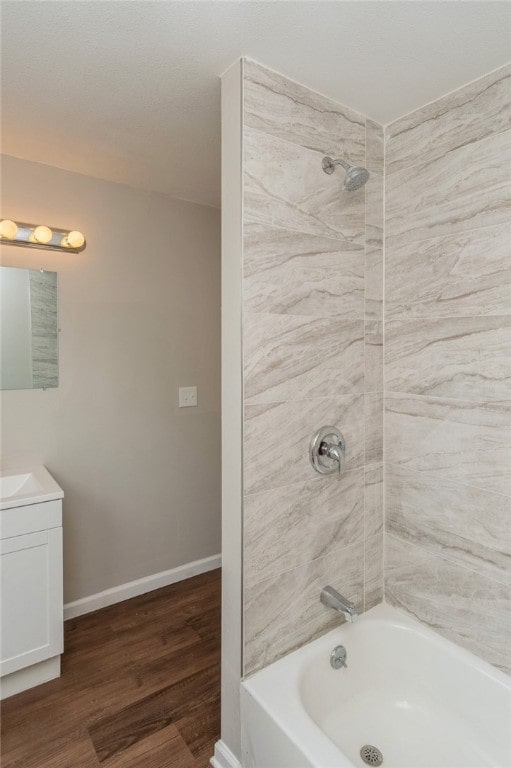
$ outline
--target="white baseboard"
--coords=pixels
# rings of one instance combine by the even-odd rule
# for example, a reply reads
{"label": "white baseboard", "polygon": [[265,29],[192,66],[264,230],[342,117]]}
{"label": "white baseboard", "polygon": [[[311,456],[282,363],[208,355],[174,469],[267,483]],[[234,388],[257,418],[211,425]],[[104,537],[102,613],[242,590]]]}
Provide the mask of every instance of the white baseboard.
{"label": "white baseboard", "polygon": [[64,621],[123,601],[177,582],[206,572],[221,567],[221,554],[219,554],[188,563],[175,568],[135,580],[71,602],[64,605]]}
{"label": "white baseboard", "polygon": [[215,745],[215,754],[210,760],[210,764],[215,768],[242,768],[241,764],[236,757],[223,741],[219,740]]}

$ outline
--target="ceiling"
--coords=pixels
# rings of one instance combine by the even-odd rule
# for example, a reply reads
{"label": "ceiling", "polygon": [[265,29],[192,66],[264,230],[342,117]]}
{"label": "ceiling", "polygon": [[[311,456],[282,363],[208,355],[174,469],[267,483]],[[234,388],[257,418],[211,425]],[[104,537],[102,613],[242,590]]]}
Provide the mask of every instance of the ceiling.
{"label": "ceiling", "polygon": [[511,57],[511,2],[450,1],[314,0],[244,0],[229,2],[222,0],[121,0],[24,0],[2,0],[2,149],[4,153],[210,205],[220,205],[220,88],[218,76],[240,55],[247,55],[385,124],[507,62]]}

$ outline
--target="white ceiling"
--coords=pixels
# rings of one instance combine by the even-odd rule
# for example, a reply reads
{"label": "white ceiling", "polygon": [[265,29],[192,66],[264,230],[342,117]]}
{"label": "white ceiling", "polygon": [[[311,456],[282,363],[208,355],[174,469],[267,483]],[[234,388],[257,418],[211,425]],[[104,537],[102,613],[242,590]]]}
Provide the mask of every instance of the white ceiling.
{"label": "white ceiling", "polygon": [[154,0],[57,0],[2,1],[2,149],[5,153],[207,204],[218,205],[220,185],[220,89],[218,77],[239,55],[247,55],[385,124],[507,62],[511,57],[511,2],[426,1],[336,0],[272,1]]}

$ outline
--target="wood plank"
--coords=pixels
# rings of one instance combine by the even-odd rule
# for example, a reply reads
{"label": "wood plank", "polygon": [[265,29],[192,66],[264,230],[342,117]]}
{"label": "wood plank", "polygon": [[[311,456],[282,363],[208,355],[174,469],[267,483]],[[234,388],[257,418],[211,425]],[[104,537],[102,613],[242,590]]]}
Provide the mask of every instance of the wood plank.
{"label": "wood plank", "polygon": [[137,742],[129,749],[99,764],[104,768],[162,768],[166,766],[170,768],[191,768],[194,764],[194,759],[176,727],[171,725],[154,733],[149,737]]}
{"label": "wood plank", "polygon": [[145,622],[117,629],[116,634],[119,645],[123,653],[127,653],[132,662],[143,662],[149,659],[154,660],[192,644],[196,644],[200,639],[200,634],[194,630],[193,626],[184,621],[175,621],[167,617],[154,622],[149,630]]}
{"label": "wood plank", "polygon": [[136,663],[134,670],[135,678],[140,688],[146,695],[174,684],[204,669],[219,666],[219,646],[217,638],[208,641],[200,639],[195,643],[160,657]]}
{"label": "wood plank", "polygon": [[194,757],[199,758],[206,755],[210,758],[214,751],[214,745],[218,738],[218,734],[220,731],[220,695],[218,691],[210,701],[206,701],[199,711],[194,710],[176,722],[176,726],[187,744]]}
{"label": "wood plank", "polygon": [[195,673],[166,688],[160,690],[106,718],[100,720],[89,728],[89,734],[101,762],[127,749],[135,743],[193,713],[200,719],[205,705],[213,701],[218,705],[219,674],[216,666]]}
{"label": "wood plank", "polygon": [[99,768],[100,764],[93,746],[87,733],[69,731],[66,735],[56,740],[47,740],[36,745],[30,745],[31,749],[27,751],[27,745],[12,752],[3,754],[1,764],[3,768]]}
{"label": "wood plank", "polygon": [[198,635],[205,640],[215,639],[220,641],[221,635],[221,613],[220,606],[213,606],[197,613],[193,613],[187,617],[186,621],[189,626],[193,628]]}
{"label": "wood plank", "polygon": [[[114,629],[118,629],[144,618],[153,620],[157,617],[173,615],[180,618],[184,609],[198,610],[200,602],[203,609],[209,605],[219,605],[221,582],[219,569],[199,575],[185,581],[176,583],[126,601],[130,606],[129,612],[117,611],[111,622]],[[171,606],[173,613],[168,612]],[[191,608],[195,604],[198,609]],[[125,605],[125,602],[117,605]]]}

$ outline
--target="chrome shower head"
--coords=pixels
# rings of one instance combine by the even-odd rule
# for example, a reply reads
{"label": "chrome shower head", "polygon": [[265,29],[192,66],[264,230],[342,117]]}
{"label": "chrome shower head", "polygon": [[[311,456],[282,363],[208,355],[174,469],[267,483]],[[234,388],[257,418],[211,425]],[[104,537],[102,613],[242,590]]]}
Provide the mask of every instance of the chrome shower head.
{"label": "chrome shower head", "polygon": [[347,171],[344,181],[344,187],[349,191],[353,191],[365,185],[369,178],[369,173],[366,168],[354,166]]}
{"label": "chrome shower head", "polygon": [[346,171],[346,175],[344,179],[344,188],[349,191],[353,191],[358,189],[364,185],[368,180],[370,175],[366,168],[359,166],[353,166],[343,159],[333,159],[327,156],[323,158],[322,165],[324,172],[331,175],[334,171],[336,165],[341,165]]}

